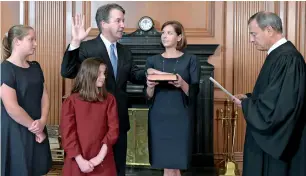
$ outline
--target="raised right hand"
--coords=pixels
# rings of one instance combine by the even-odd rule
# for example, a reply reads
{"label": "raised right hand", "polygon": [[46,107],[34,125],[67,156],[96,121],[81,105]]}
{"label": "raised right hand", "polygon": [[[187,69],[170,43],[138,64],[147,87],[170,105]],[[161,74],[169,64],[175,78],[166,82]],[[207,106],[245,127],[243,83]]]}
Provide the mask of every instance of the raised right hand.
{"label": "raised right hand", "polygon": [[72,18],[72,42],[70,42],[74,45],[79,45],[88,35],[91,29],[91,27],[90,27],[85,31],[84,25],[85,21],[85,15],[81,16],[80,14],[77,14],[73,20]]}
{"label": "raised right hand", "polygon": [[242,100],[248,97],[244,94],[238,94],[233,96],[240,100]]}

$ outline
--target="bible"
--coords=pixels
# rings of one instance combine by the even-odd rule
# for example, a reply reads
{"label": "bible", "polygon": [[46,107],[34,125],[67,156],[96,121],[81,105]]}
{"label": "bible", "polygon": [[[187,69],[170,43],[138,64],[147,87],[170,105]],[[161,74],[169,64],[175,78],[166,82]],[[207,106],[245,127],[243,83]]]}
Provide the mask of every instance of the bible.
{"label": "bible", "polygon": [[147,79],[150,81],[156,82],[165,81],[176,81],[178,80],[177,75],[173,74],[149,74],[151,75],[147,75]]}

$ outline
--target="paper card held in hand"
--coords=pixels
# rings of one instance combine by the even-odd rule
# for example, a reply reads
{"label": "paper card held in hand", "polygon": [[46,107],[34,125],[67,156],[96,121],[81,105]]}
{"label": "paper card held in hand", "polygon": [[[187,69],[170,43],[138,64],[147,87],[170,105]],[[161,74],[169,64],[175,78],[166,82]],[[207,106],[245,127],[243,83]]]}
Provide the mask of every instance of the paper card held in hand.
{"label": "paper card held in hand", "polygon": [[234,98],[234,96],[223,87],[215,80],[211,77],[209,79],[223,91],[229,96],[232,98]]}

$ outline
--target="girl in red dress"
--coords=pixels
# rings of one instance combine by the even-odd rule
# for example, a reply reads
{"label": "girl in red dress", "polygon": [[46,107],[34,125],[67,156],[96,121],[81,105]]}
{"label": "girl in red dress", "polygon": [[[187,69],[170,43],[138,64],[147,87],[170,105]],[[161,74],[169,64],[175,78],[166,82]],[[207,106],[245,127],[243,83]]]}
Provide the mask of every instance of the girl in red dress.
{"label": "girl in red dress", "polygon": [[116,176],[116,170],[112,147],[115,143],[118,137],[119,131],[118,117],[116,100],[113,95],[107,93],[104,82],[105,82],[106,66],[101,59],[91,58],[82,62],[81,67],[76,77],[74,86],[72,90],[72,94],[64,101],[62,107],[60,128],[62,139],[62,146],[65,152],[65,157],[63,169],[63,176]]}

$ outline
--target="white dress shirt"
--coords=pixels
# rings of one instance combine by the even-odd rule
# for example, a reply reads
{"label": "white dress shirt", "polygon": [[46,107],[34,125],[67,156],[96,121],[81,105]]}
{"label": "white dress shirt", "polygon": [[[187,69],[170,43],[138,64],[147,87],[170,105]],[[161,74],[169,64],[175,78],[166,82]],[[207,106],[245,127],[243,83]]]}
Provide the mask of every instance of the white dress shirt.
{"label": "white dress shirt", "polygon": [[271,47],[268,51],[268,55],[275,49],[283,44],[287,42],[288,41],[284,38],[281,39],[271,46]]}
{"label": "white dress shirt", "polygon": [[[109,56],[110,58],[110,47],[112,43],[108,40],[101,34],[100,36],[105,45],[106,48]],[[117,42],[114,43],[115,45],[114,51],[117,58],[118,58],[117,49]],[[76,47],[70,44],[69,49],[67,50],[71,51],[76,49],[79,47]]]}

